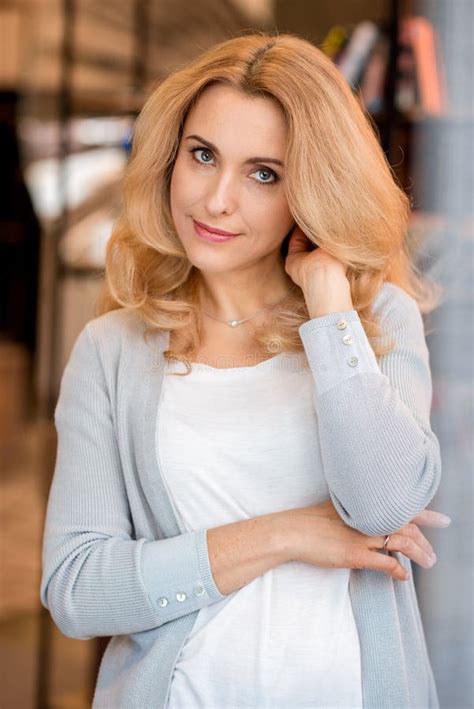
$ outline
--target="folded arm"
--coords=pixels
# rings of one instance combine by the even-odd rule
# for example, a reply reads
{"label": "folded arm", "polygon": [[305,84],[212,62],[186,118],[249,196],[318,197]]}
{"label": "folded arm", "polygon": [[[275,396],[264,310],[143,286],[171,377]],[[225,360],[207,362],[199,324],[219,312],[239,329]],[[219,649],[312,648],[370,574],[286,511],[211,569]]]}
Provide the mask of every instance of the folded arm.
{"label": "folded arm", "polygon": [[439,443],[430,426],[432,382],[422,317],[415,300],[399,289],[390,288],[395,293],[384,312],[381,323],[384,332],[396,342],[394,349],[377,362],[356,310],[343,311],[312,319],[302,324],[299,331],[314,377],[314,400],[318,421],[322,459],[326,478],[333,504],[346,524],[368,535],[389,534],[401,528],[430,503],[440,483],[441,463]]}

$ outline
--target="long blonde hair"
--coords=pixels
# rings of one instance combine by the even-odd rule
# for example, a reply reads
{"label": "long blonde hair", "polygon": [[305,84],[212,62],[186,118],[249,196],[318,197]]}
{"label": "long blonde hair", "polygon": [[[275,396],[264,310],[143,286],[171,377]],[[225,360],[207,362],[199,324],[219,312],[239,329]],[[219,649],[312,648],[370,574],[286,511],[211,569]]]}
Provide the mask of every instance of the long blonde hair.
{"label": "long blonde hair", "polygon": [[[385,157],[370,117],[334,63],[312,43],[294,35],[257,32],[233,38],[215,45],[191,63],[167,77],[150,95],[136,120],[131,157],[122,182],[122,210],[107,246],[104,288],[95,307],[97,316],[119,307],[135,311],[152,331],[174,332],[175,347],[164,352],[165,358],[183,360],[189,374],[192,358],[201,343],[200,280],[198,271],[190,262],[178,236],[170,213],[169,190],[170,180],[186,116],[202,92],[208,86],[220,81],[250,96],[264,96],[277,102],[287,119],[288,137],[285,172],[288,204],[295,221],[314,242],[347,265],[353,303],[377,357],[391,351],[394,342],[378,342],[382,332],[371,306],[384,280],[396,284],[417,300],[421,313],[428,313],[436,307],[440,289],[417,269],[406,241],[411,205]],[[302,290],[296,286],[280,308],[255,333],[255,341],[266,353],[303,351],[298,328],[309,316]]]}

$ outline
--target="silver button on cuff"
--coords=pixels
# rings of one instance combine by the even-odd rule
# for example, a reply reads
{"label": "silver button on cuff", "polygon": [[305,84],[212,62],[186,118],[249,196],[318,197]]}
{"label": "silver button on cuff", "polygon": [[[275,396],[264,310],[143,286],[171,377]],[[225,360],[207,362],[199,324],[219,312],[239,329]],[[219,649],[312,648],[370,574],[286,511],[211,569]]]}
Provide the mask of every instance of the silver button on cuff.
{"label": "silver button on cuff", "polygon": [[178,592],[176,595],[176,599],[181,602],[185,600],[186,600],[187,596],[185,592]]}
{"label": "silver button on cuff", "polygon": [[346,328],[347,326],[347,321],[344,319],[340,319],[336,324],[337,329],[342,330]]}
{"label": "silver button on cuff", "polygon": [[359,361],[357,357],[351,357],[351,358],[347,360],[348,365],[352,367],[353,367],[357,366],[358,362]]}
{"label": "silver button on cuff", "polygon": [[168,599],[165,597],[160,597],[158,600],[158,604],[162,607],[164,607],[168,605]]}
{"label": "silver button on cuff", "polygon": [[204,588],[200,585],[196,586],[195,586],[193,590],[195,596],[201,596],[204,592]]}
{"label": "silver button on cuff", "polygon": [[347,334],[343,336],[342,340],[345,345],[352,345],[353,341],[353,339],[351,335]]}

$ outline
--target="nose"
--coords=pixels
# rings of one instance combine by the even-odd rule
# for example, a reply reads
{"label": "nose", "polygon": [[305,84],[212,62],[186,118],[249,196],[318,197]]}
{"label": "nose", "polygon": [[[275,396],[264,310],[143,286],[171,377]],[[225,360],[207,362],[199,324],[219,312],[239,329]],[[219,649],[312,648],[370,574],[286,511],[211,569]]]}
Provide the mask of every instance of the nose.
{"label": "nose", "polygon": [[217,216],[223,214],[230,214],[234,212],[238,203],[238,189],[237,180],[229,173],[222,172],[211,179],[206,199],[206,207],[210,215]]}

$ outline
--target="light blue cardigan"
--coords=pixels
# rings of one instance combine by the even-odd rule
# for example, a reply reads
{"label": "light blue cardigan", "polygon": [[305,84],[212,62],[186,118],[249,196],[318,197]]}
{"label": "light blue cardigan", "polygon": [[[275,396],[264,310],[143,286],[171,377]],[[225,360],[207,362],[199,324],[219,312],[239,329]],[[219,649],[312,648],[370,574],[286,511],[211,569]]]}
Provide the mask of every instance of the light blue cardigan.
{"label": "light blue cardigan", "polygon": [[[155,457],[155,432],[163,369],[163,351],[170,340],[166,331],[143,340],[145,325],[132,311],[116,310],[91,320],[79,334],[63,375],[55,416],[58,441],[56,465],[48,503],[44,534],[41,600],[64,635],[80,639],[112,635],[100,666],[93,707],[115,709],[165,709],[173,668],[200,609],[225,597],[214,583],[209,560],[205,528],[189,532],[180,529]],[[369,535],[389,534],[401,528],[430,503],[439,485],[441,470],[439,443],[430,426],[432,384],[423,321],[416,302],[399,287],[386,282],[374,302],[385,332],[396,339],[396,348],[377,362],[355,309],[334,313],[302,323],[299,331],[314,378],[314,396],[324,470],[333,503],[345,523]],[[360,639],[364,707],[374,709],[437,708],[439,704],[422,627],[413,580],[397,582],[382,572],[353,568],[350,573],[350,596]],[[410,561],[400,553],[392,552],[411,571]]]}

